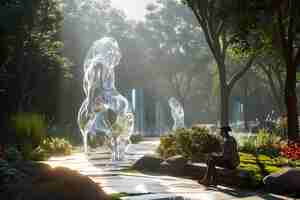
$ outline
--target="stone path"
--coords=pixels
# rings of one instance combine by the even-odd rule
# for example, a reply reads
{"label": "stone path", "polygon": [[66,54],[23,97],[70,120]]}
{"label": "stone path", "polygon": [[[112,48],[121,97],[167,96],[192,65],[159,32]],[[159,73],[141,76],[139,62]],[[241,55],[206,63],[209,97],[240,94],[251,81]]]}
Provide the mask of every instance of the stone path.
{"label": "stone path", "polygon": [[254,200],[261,200],[265,199],[276,200],[287,200],[289,198],[267,194],[259,194],[254,192],[236,191],[232,189],[219,186],[215,188],[207,188],[190,179],[179,178],[168,176],[161,176],[149,175],[127,171],[126,170],[134,161],[146,154],[153,154],[159,143],[159,139],[155,138],[150,138],[140,143],[132,145],[129,148],[126,161],[122,162],[112,163],[108,153],[100,150],[91,153],[87,156],[82,153],[77,153],[70,156],[62,157],[54,157],[45,162],[53,167],[59,166],[68,167],[92,178],[95,182],[100,184],[104,191],[110,194],[123,192],[134,196],[123,197],[124,200],[184,200],[231,200],[235,199]]}

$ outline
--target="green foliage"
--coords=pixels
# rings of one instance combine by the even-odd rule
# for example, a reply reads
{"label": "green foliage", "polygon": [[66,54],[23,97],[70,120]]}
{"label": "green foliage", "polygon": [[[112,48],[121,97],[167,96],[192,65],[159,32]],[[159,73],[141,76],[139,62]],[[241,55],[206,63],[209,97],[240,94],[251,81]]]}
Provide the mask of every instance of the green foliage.
{"label": "green foliage", "polygon": [[176,143],[176,139],[174,135],[170,134],[169,135],[161,136],[160,139],[160,144],[157,150],[158,154],[163,158],[167,158],[173,156],[177,154]]}
{"label": "green foliage", "polygon": [[166,158],[174,155],[179,154],[191,160],[199,161],[204,160],[207,153],[216,152],[221,152],[221,146],[219,141],[217,137],[208,133],[210,132],[205,128],[196,127],[189,129],[177,129],[173,134],[161,137],[161,142],[159,147],[157,151],[163,158]]}
{"label": "green foliage", "polygon": [[70,155],[72,151],[72,146],[68,141],[63,138],[53,138],[49,137],[44,140],[40,147],[41,149],[50,155]]}
{"label": "green foliage", "polygon": [[56,124],[52,126],[48,129],[48,133],[47,136],[52,137],[63,138],[71,143],[73,146],[81,144],[81,139],[82,141],[81,135],[73,131],[72,131],[70,126],[66,125],[65,125]]}
{"label": "green foliage", "polygon": [[122,197],[125,197],[129,195],[126,193],[114,193],[110,195],[110,199],[113,200],[121,200]]}
{"label": "green foliage", "polygon": [[280,154],[280,150],[274,147],[270,146],[271,147],[262,147],[258,148],[257,154],[258,152],[258,154],[267,155],[273,158],[278,157]]}
{"label": "green foliage", "polygon": [[267,146],[271,146],[273,144],[274,140],[274,136],[272,134],[268,133],[266,129],[260,129],[256,137],[256,143],[257,147]]}
{"label": "green foliage", "polygon": [[0,159],[0,190],[7,184],[9,184],[15,182],[24,178],[24,174],[20,173],[17,169],[14,168],[5,160]]}
{"label": "green foliage", "polygon": [[251,153],[252,154],[256,153],[256,138],[254,137],[250,137],[246,139],[245,139],[242,144],[239,145],[239,151],[247,153]]}
{"label": "green foliage", "polygon": [[35,161],[46,161],[50,156],[50,154],[44,149],[39,146],[40,147],[35,148],[30,154],[29,159]]}
{"label": "green foliage", "polygon": [[60,38],[63,16],[62,9],[62,1],[58,0],[39,0],[35,1],[10,0],[6,1],[2,1],[0,7],[0,39],[1,43],[0,54],[0,64],[2,67],[1,76],[8,77],[5,81],[5,94],[0,98],[4,98],[3,113],[12,113],[26,111],[35,111],[47,114],[51,118],[57,114],[58,91],[62,88],[62,84],[61,80],[66,79],[66,76],[70,77],[70,70],[71,62],[62,55],[62,50],[64,45]]}
{"label": "green foliage", "polygon": [[263,182],[262,181],[264,177],[265,176],[269,174],[279,172],[283,170],[284,170],[283,166],[288,166],[300,168],[300,162],[291,164],[289,160],[285,158],[281,157],[273,158],[269,156],[265,155],[256,155],[245,153],[240,153],[240,163],[239,170],[249,173],[251,176],[249,182],[248,188],[251,187],[257,187],[262,186]]}
{"label": "green foliage", "polygon": [[7,160],[9,162],[13,162],[18,161],[23,159],[22,156],[21,152],[15,147],[10,147],[6,149],[4,153],[5,157],[4,156],[5,160]]}
{"label": "green foliage", "polygon": [[278,157],[280,154],[280,150],[281,138],[274,134],[272,134],[268,133],[265,129],[261,129],[257,135],[255,136],[250,137],[241,142],[239,146],[239,149],[241,152],[255,154],[262,154],[267,155],[271,157]]}
{"label": "green foliage", "polygon": [[41,144],[46,135],[47,125],[45,121],[41,115],[33,113],[19,113],[12,118],[13,126],[14,127],[17,139],[20,146],[20,149],[23,155],[24,159],[30,159],[30,156],[31,152]]}
{"label": "green foliage", "polygon": [[25,140],[30,139],[30,143],[34,146],[38,146],[46,135],[46,128],[47,126],[45,121],[41,115],[33,113],[20,113],[18,114],[12,118],[17,136],[21,142],[22,141]]}
{"label": "green foliage", "polygon": [[142,141],[143,140],[143,136],[140,134],[134,134],[130,136],[130,140],[132,144],[136,144]]}

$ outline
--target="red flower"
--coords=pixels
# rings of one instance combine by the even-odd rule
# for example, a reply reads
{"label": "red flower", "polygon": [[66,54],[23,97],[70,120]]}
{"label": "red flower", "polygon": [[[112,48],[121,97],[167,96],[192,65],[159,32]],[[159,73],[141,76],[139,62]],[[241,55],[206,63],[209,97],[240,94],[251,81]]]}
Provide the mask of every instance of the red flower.
{"label": "red flower", "polygon": [[287,145],[282,148],[280,153],[281,155],[293,160],[299,160],[300,158],[300,143],[298,142],[299,143],[293,142],[289,142],[288,145]]}

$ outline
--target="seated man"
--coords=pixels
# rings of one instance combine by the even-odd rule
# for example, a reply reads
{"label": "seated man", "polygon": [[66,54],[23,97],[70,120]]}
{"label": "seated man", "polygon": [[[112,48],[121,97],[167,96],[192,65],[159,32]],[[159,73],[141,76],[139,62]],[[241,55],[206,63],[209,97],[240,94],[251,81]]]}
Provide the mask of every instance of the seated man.
{"label": "seated man", "polygon": [[224,140],[223,147],[223,151],[221,154],[213,153],[208,156],[207,163],[207,168],[206,173],[203,178],[198,182],[205,185],[216,185],[216,170],[215,166],[219,166],[228,169],[234,169],[238,166],[240,162],[237,143],[234,137],[230,136],[228,132],[231,131],[231,127],[222,127],[221,130],[221,136],[222,136]]}

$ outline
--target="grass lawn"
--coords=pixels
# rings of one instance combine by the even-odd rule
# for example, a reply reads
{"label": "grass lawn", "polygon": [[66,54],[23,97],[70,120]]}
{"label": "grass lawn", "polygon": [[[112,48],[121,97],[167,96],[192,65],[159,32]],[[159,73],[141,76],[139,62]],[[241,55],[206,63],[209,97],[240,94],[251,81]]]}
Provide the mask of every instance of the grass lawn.
{"label": "grass lawn", "polygon": [[281,157],[272,158],[268,156],[264,155],[256,155],[244,153],[240,153],[240,165],[239,169],[243,171],[245,171],[251,174],[252,179],[251,180],[251,186],[257,187],[261,185],[263,177],[271,173],[278,172],[279,172],[286,169],[286,167],[295,167],[300,168],[300,160],[298,161],[289,161],[288,159]]}

